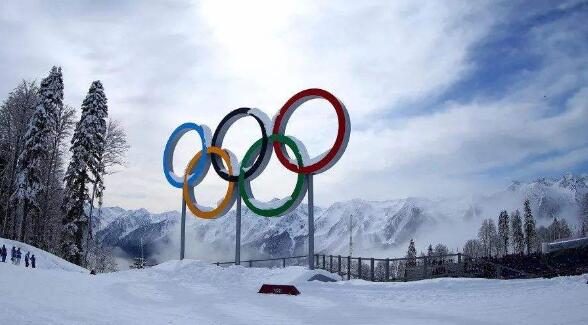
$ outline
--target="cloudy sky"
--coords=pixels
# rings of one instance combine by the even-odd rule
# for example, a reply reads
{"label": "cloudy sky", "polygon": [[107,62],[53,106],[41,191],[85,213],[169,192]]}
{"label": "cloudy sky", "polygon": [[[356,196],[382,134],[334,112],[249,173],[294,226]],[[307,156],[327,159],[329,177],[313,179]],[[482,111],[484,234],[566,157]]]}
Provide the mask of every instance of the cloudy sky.
{"label": "cloudy sky", "polygon": [[[556,176],[568,171],[580,174],[588,172],[588,3],[575,1],[490,2],[456,1],[249,1],[245,2],[207,1],[0,1],[0,98],[4,98],[23,79],[42,79],[53,65],[63,66],[66,104],[79,107],[93,79],[104,82],[111,116],[125,126],[132,147],[127,155],[128,165],[107,179],[106,204],[160,211],[180,208],[180,191],[167,184],[162,172],[161,157],[168,136],[176,126],[188,120],[214,128],[226,113],[241,106],[258,107],[272,117],[287,99],[300,90],[313,87],[328,89],[346,104],[353,124],[348,150],[336,166],[315,178],[315,198],[322,205],[356,197],[377,200],[414,196],[443,196],[490,192],[507,186],[511,180],[529,180],[539,176]],[[330,148],[336,132],[335,114],[326,103],[316,99],[301,107],[293,116],[286,132],[301,139],[314,156]],[[273,158],[265,172],[252,183],[255,194],[263,200],[289,195],[296,178]],[[224,145],[240,157],[259,136],[259,129],[253,119],[242,119],[228,133]],[[212,206],[223,196],[226,186],[212,170],[195,192],[201,203]],[[181,171],[200,144],[193,134],[182,139],[174,164]]]}

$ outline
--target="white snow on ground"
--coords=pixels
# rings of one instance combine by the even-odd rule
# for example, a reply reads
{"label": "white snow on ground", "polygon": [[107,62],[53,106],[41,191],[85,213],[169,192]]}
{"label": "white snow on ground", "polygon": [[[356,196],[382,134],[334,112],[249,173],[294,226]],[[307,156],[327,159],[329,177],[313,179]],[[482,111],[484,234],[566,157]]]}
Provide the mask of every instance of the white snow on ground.
{"label": "white snow on ground", "polygon": [[10,264],[10,260],[11,250],[13,246],[21,249],[21,261],[18,267],[25,268],[25,254],[28,252],[35,255],[36,261],[36,266],[38,269],[51,270],[58,270],[72,272],[82,272],[87,273],[87,270],[76,265],[68,262],[52,254],[45,251],[21,242],[2,238],[0,236],[0,246],[5,245],[7,252],[6,264]]}
{"label": "white snow on ground", "polygon": [[[325,283],[304,281],[312,273],[301,267],[291,267],[284,269],[252,269],[235,266],[224,268],[193,260],[167,262],[149,269],[125,271],[94,276],[85,274],[55,270],[29,269],[0,263],[0,323],[7,324],[431,324],[588,324],[588,276],[565,277],[550,279],[516,280],[442,279],[403,283],[371,283],[360,280]],[[293,282],[301,292],[300,296],[264,295],[256,293],[263,283],[284,284]]]}

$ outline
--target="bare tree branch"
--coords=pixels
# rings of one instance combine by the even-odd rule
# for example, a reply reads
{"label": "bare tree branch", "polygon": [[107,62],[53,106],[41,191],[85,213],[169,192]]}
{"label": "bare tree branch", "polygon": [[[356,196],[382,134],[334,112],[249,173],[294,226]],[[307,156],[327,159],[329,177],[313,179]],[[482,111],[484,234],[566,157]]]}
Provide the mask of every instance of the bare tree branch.
{"label": "bare tree branch", "polygon": [[107,130],[105,140],[105,150],[102,159],[104,167],[104,174],[111,174],[115,172],[113,168],[121,166],[126,166],[126,161],[125,157],[126,153],[130,147],[127,142],[127,137],[126,132],[117,120],[109,119],[107,126]]}

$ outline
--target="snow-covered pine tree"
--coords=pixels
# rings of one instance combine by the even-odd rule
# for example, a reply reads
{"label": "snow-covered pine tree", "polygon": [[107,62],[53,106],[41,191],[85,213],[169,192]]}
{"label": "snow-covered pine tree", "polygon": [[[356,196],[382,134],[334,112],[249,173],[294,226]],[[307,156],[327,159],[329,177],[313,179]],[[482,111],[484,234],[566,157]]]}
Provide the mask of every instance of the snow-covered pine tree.
{"label": "snow-covered pine tree", "polygon": [[25,137],[25,145],[17,164],[18,175],[17,180],[17,188],[12,197],[12,202],[16,206],[17,224],[16,238],[36,246],[40,245],[42,235],[40,229],[44,193],[47,191],[45,179],[50,141],[52,135],[56,111],[62,105],[63,93],[63,86],[61,68],[53,67],[48,77],[42,80],[39,90],[39,102],[31,118]]}
{"label": "snow-covered pine tree", "polygon": [[531,210],[530,203],[527,198],[524,203],[524,225],[525,243],[527,254],[533,253],[536,240],[536,226],[534,218]]}
{"label": "snow-covered pine tree", "polygon": [[515,211],[511,213],[511,233],[513,252],[517,254],[523,254],[525,245],[524,234],[522,226],[522,221],[521,216],[519,210],[515,210]]}
{"label": "snow-covered pine tree", "polygon": [[[62,122],[64,113],[67,109],[63,104],[64,90],[63,78],[61,68],[53,67],[50,76],[42,81],[39,92],[39,98],[47,113],[49,131],[47,142],[47,152],[46,159],[43,164],[43,185],[44,191],[40,201],[41,213],[41,217],[37,229],[38,236],[43,239],[45,236],[45,230],[48,222],[53,220],[49,214],[55,204],[59,204],[61,202],[54,202],[55,197],[54,193],[58,190],[55,185],[61,184],[61,177],[55,172],[61,168],[61,153],[59,148],[63,141],[64,137],[61,132],[63,128]],[[38,244],[43,248],[47,247],[47,240],[40,240]]]}
{"label": "snow-covered pine tree", "polygon": [[107,101],[101,81],[94,81],[82,105],[82,113],[71,141],[71,147],[72,157],[65,176],[66,185],[63,208],[64,217],[61,244],[61,251],[65,259],[81,266],[84,262],[84,238],[88,221],[84,208],[85,204],[89,201],[89,197],[87,185],[94,182],[101,182],[102,159],[104,147],[104,138],[106,130]]}
{"label": "snow-covered pine tree", "polygon": [[406,256],[407,260],[408,258],[406,265],[409,266],[416,266],[417,263],[416,262],[417,253],[414,241],[413,238],[412,240],[411,238]]}
{"label": "snow-covered pine tree", "polygon": [[507,212],[508,211],[504,210],[500,212],[498,224],[498,231],[499,243],[498,247],[500,256],[504,256],[508,254],[509,238],[509,217]]}

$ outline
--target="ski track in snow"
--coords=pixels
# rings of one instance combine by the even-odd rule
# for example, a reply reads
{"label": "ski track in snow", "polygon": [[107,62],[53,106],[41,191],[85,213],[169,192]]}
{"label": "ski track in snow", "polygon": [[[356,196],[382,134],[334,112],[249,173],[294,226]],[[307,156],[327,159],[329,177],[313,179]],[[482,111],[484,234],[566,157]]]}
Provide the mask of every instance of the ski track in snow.
{"label": "ski track in snow", "polygon": [[[224,268],[193,260],[167,262],[146,270],[133,270],[93,276],[86,273],[68,272],[61,269],[32,269],[0,263],[0,304],[2,311],[0,318],[2,324],[255,324],[528,324],[588,324],[588,275],[547,279],[515,280],[455,279],[441,279],[402,283],[372,283],[360,280],[326,283],[305,281],[312,272],[300,267],[291,267],[284,269],[253,269],[235,266]],[[262,295],[257,292],[262,283],[294,284],[302,293],[298,296]]]}

